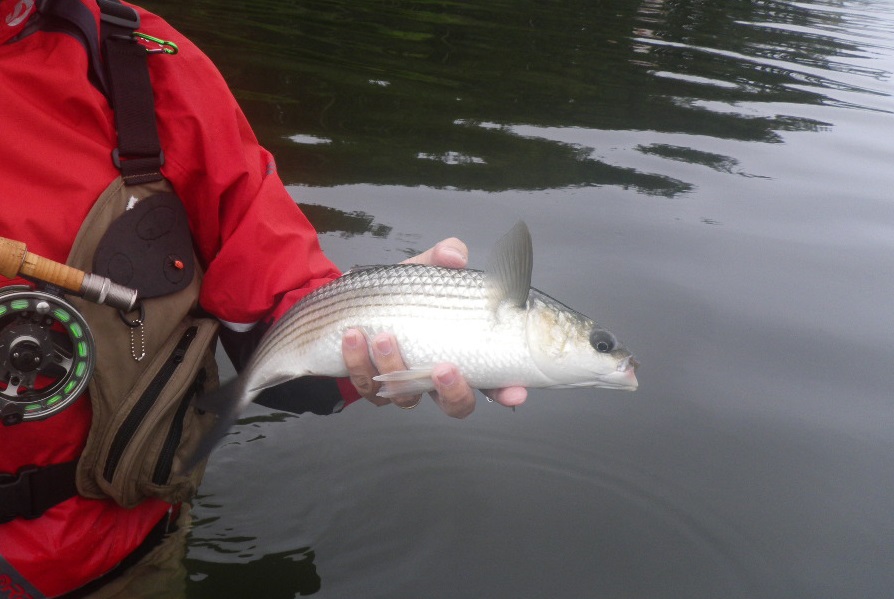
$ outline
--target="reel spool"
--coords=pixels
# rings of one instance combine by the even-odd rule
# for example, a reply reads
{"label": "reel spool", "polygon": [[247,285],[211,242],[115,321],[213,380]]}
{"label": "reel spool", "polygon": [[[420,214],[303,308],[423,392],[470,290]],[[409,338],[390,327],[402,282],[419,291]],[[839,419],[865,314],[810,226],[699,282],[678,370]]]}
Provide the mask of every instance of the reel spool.
{"label": "reel spool", "polygon": [[96,362],[96,348],[91,332],[82,315],[68,302],[54,294],[25,287],[11,287],[0,290],[0,420],[5,425],[47,418],[64,409],[81,395],[89,383]]}

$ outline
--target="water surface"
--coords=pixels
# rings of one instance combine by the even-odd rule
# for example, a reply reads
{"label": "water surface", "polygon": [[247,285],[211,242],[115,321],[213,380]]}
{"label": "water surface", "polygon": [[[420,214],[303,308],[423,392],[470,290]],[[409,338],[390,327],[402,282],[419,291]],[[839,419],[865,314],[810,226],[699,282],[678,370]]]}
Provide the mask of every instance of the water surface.
{"label": "water surface", "polygon": [[472,248],[472,265],[481,267],[495,238],[523,217],[535,236],[535,285],[607,325],[638,354],[641,389],[634,394],[604,390],[535,391],[516,413],[485,402],[464,422],[445,418],[428,402],[411,412],[359,404],[334,417],[297,417],[256,408],[215,455],[199,500],[188,555],[189,597],[316,595],[320,597],[887,598],[894,588],[894,350],[891,343],[894,270],[894,82],[894,6],[882,0],[786,2],[696,1],[408,2],[263,2],[147,3],[188,34],[216,61],[266,147],[275,152],[281,177],[320,231],[324,248],[339,265],[398,261],[449,235],[461,236]]}

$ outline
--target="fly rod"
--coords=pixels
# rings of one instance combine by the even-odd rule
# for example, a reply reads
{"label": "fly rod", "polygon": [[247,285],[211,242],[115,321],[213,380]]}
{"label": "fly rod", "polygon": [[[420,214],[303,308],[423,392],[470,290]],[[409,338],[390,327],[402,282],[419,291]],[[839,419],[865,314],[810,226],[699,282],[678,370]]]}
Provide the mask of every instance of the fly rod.
{"label": "fly rod", "polygon": [[105,277],[83,271],[45,258],[28,251],[25,243],[0,237],[0,274],[8,278],[22,277],[29,280],[52,285],[64,291],[98,304],[103,304],[128,313],[137,305],[138,294],[136,290],[120,285]]}

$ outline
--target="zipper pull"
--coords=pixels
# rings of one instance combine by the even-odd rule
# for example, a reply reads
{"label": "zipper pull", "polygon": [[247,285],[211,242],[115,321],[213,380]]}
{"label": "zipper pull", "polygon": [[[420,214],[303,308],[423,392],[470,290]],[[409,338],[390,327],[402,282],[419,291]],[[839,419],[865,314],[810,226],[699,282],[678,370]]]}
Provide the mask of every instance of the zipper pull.
{"label": "zipper pull", "polygon": [[196,335],[197,331],[197,327],[190,327],[181,338],[172,355],[172,361],[177,364],[180,364],[183,360],[189,346]]}

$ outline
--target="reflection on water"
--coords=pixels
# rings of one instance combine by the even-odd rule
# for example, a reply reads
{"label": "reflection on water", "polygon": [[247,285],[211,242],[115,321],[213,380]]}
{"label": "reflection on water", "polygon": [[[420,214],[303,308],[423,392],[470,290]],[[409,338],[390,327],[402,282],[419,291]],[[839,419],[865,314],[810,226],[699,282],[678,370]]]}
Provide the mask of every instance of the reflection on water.
{"label": "reflection on water", "polygon": [[719,172],[747,175],[738,170],[738,161],[731,157],[698,150],[694,148],[677,146],[666,144],[651,144],[647,146],[641,145],[636,147],[636,150],[645,154],[651,154],[672,160],[678,160],[686,163],[703,165]]}
{"label": "reflection on water", "polygon": [[391,233],[392,227],[374,222],[374,216],[359,211],[345,212],[330,207],[311,204],[301,203],[300,207],[305,215],[313,224],[319,234],[334,232],[338,233],[343,238],[348,238],[357,235],[369,234],[375,237],[386,237]]}
{"label": "reflection on water", "polygon": [[[314,552],[308,549],[299,549],[277,554],[269,553],[239,566],[224,562],[200,561],[187,559],[186,564],[191,573],[187,589],[188,596],[192,598],[249,597],[262,596],[266,599],[292,599],[297,596],[311,595],[320,590],[321,582],[313,562]],[[213,581],[213,585],[205,584],[209,580]],[[194,546],[203,546],[194,542]]]}
{"label": "reflection on water", "polygon": [[189,3],[148,3],[196,40],[217,62],[333,259],[342,266],[397,261],[452,233],[468,241],[477,267],[496,236],[519,218],[527,219],[535,240],[535,285],[603,321],[638,350],[642,386],[636,394],[539,391],[515,414],[484,402],[466,422],[446,421],[429,402],[410,413],[353,406],[337,417],[290,418],[262,410],[241,422],[211,463],[190,545],[191,597],[249,594],[248,579],[272,596],[371,597],[830,598],[887,599],[894,584],[894,467],[891,286],[894,269],[894,141],[894,9],[887,0],[745,1],[734,0],[456,1],[293,0],[248,2],[196,0]]}
{"label": "reflection on water", "polygon": [[[283,177],[288,183],[316,185],[359,183],[422,185],[493,191],[599,185],[621,186],[670,197],[690,191],[696,181],[680,181],[664,173],[618,164],[599,134],[601,130],[677,133],[731,140],[779,143],[781,131],[819,131],[830,124],[805,115],[799,106],[832,104],[861,107],[873,104],[865,96],[878,94],[865,79],[886,79],[887,72],[855,63],[872,51],[863,35],[864,27],[879,29],[870,18],[791,2],[615,1],[566,1],[558,4],[531,1],[392,3],[349,0],[286,3],[267,1],[250,3],[197,1],[177,6],[155,5],[217,60],[267,146],[276,152]],[[576,128],[586,134],[575,143],[516,134],[516,126]],[[712,162],[734,163],[732,156],[709,157]],[[841,28],[860,33],[842,37]]]}

